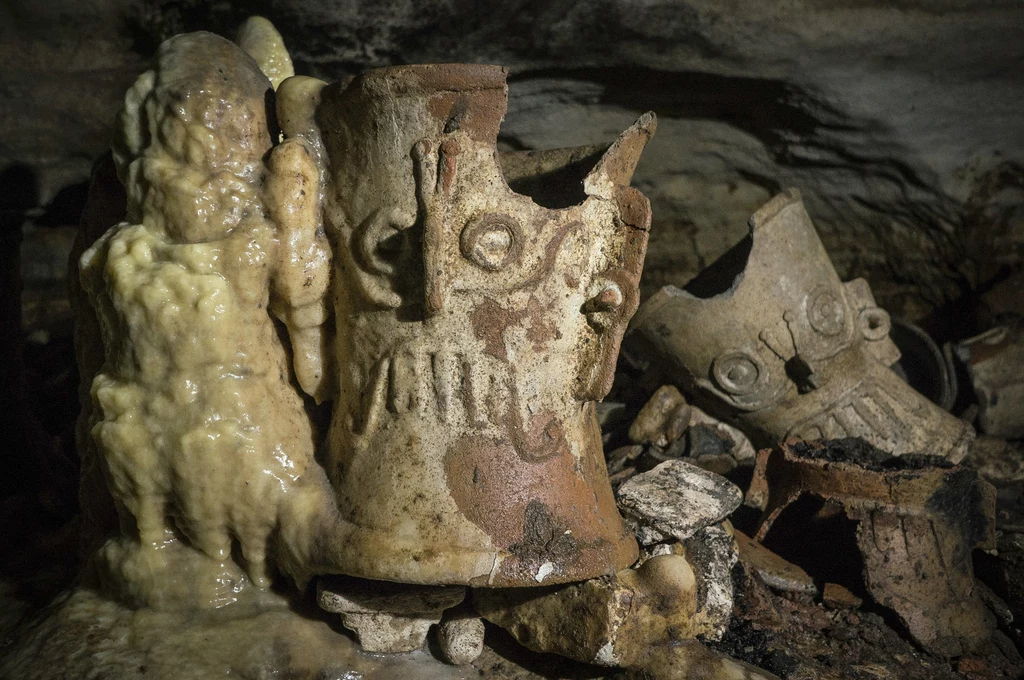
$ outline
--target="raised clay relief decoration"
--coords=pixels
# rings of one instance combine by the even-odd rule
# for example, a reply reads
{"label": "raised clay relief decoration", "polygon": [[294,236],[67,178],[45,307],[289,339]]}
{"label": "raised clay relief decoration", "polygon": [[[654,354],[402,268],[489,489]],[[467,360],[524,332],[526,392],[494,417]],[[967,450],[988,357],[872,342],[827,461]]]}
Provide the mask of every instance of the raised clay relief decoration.
{"label": "raised clay relief decoration", "polygon": [[[277,571],[303,586],[315,575],[335,574],[429,585],[528,586],[574,581],[619,571],[636,561],[638,546],[618,515],[606,471],[593,403],[609,391],[621,337],[638,303],[638,286],[651,217],[648,201],[628,183],[656,123],[645,114],[606,150],[499,154],[495,143],[506,103],[505,69],[486,65],[434,65],[385,68],[333,84],[291,74],[291,63],[272,27],[258,19],[244,27],[238,45],[206,32],[177,36],[161,47],[154,70],[142,75],[126,96],[113,161],[120,184],[94,186],[89,216],[120,190],[127,198],[123,222],[92,220],[80,236],[78,335],[86,402],[79,428],[92,574],[110,591],[133,605],[171,608],[220,606],[264,589]],[[330,424],[311,416],[319,402],[329,402]]]}

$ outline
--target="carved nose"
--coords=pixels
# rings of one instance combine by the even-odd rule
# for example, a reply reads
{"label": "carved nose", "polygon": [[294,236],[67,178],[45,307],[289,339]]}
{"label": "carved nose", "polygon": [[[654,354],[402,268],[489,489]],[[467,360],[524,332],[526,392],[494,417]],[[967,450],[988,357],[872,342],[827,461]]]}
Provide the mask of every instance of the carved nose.
{"label": "carved nose", "polygon": [[625,298],[623,291],[615,281],[607,281],[601,287],[598,293],[589,298],[584,304],[581,310],[586,317],[588,324],[596,330],[603,331],[612,326],[618,318],[623,307]]}
{"label": "carved nose", "polygon": [[616,311],[622,306],[624,299],[623,293],[617,284],[610,282],[592,299],[594,311]]}

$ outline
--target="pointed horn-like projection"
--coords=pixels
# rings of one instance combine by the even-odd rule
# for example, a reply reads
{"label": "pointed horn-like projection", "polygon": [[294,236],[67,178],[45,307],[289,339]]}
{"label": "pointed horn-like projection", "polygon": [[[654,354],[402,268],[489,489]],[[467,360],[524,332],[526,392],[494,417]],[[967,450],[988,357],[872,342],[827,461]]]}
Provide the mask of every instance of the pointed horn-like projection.
{"label": "pointed horn-like projection", "polygon": [[584,180],[584,190],[587,195],[608,199],[613,199],[615,187],[628,186],[645,147],[656,131],[657,121],[654,112],[646,112],[612,144]]}

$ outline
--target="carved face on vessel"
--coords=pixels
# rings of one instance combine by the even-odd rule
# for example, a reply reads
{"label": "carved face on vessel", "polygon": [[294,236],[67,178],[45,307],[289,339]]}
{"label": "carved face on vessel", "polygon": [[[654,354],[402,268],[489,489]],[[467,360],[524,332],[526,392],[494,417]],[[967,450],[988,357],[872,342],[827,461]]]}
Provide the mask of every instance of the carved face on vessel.
{"label": "carved face on vessel", "polygon": [[[317,118],[329,164],[325,220],[336,242],[337,356],[351,367],[342,371],[331,436],[331,471],[343,513],[357,528],[353,538],[363,556],[346,556],[338,570],[358,575],[407,581],[523,585],[587,578],[631,562],[636,545],[623,532],[604,470],[599,435],[590,404],[609,390],[620,338],[635,307],[650,215],[647,200],[627,183],[655,123],[646,115],[602,155],[565,153],[552,178],[578,171],[562,195],[535,199],[512,190],[508,183],[537,176],[524,168],[543,165],[543,156],[512,156],[500,161],[495,144],[506,99],[503,68],[439,65],[384,69],[326,89]],[[380,512],[381,499],[399,503],[398,511]],[[372,488],[378,501],[363,498]]]}

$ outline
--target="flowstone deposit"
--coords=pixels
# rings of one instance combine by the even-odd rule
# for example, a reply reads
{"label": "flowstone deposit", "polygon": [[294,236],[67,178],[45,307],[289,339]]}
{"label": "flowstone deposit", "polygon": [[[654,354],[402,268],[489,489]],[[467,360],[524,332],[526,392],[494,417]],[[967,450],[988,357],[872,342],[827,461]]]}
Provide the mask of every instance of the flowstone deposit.
{"label": "flowstone deposit", "polygon": [[102,546],[95,561],[100,579],[131,603],[161,607],[218,606],[234,600],[249,581],[264,589],[275,566],[303,584],[308,578],[308,514],[324,502],[323,472],[313,462],[313,432],[301,398],[290,381],[289,358],[270,311],[286,322],[299,347],[306,329],[295,320],[305,308],[318,306],[328,279],[326,243],[306,243],[288,230],[291,207],[275,191],[277,182],[262,161],[273,145],[265,103],[273,88],[254,60],[229,40],[199,32],[174,38],[161,48],[155,69],[142,75],[126,97],[115,153],[117,171],[127,190],[127,220],[104,233],[80,258],[81,283],[99,322],[100,337],[83,339],[103,347],[104,361],[91,381],[91,407],[87,409],[93,446],[119,517],[120,534]]}

